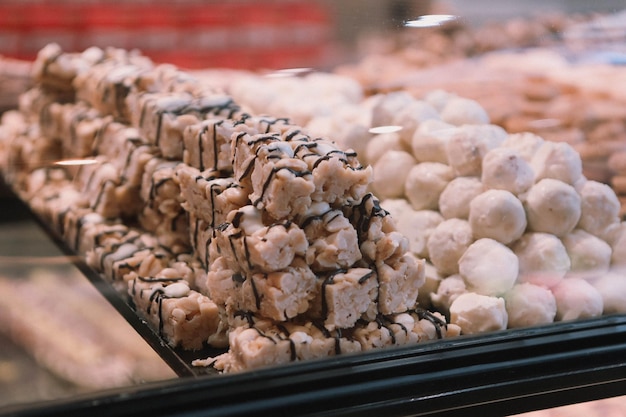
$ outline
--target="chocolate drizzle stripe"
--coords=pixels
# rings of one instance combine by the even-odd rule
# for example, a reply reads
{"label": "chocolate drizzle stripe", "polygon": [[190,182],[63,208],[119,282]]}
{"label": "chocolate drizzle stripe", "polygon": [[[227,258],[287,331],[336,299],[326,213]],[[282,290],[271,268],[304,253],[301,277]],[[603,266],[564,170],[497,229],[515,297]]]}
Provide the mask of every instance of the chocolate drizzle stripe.
{"label": "chocolate drizzle stripe", "polygon": [[169,278],[145,277],[141,276],[136,276],[137,280],[143,282],[149,283],[172,282],[177,282],[184,281],[184,278],[181,277]]}
{"label": "chocolate drizzle stripe", "polygon": [[206,133],[208,130],[208,126],[205,125],[200,131],[197,135],[198,157],[198,166],[200,171],[204,171],[204,142],[203,137]]}
{"label": "chocolate drizzle stripe", "polygon": [[[251,288],[252,288],[255,300],[255,305],[257,310],[260,310],[261,306],[261,300],[260,295],[258,292],[254,278],[254,276],[251,276],[250,279]],[[267,278],[267,275],[265,274],[264,278]]]}
{"label": "chocolate drizzle stripe", "polygon": [[290,172],[296,177],[302,178],[306,176],[311,174],[311,172],[307,170],[301,171],[297,171],[289,167],[279,167],[277,168],[273,168],[265,181],[263,185],[261,194],[258,199],[253,202],[253,205],[256,206],[263,200],[269,188],[269,186],[277,173],[282,170],[285,170]]}

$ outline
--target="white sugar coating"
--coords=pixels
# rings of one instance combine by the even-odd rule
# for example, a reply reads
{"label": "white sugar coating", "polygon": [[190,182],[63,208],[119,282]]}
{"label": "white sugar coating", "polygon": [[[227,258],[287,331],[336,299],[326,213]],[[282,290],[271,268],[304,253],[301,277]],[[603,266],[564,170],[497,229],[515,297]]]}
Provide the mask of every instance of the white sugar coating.
{"label": "white sugar coating", "polygon": [[475,238],[490,238],[498,241],[504,244],[508,244],[520,238],[523,234],[527,225],[526,216],[523,205],[519,199],[509,191],[492,189],[484,192],[477,196],[470,202],[469,221]]}
{"label": "white sugar coating", "polygon": [[519,274],[518,281],[531,283],[549,288],[559,283],[570,269],[571,265],[570,258],[564,245],[558,237],[547,233],[530,232],[525,234],[512,245],[512,249],[517,256],[519,261]]}
{"label": "white sugar coating", "polygon": [[428,258],[429,256],[427,242],[434,229],[444,220],[439,212],[432,210],[411,210],[399,218],[396,218],[397,229],[402,232],[409,242],[409,250],[419,257]]}
{"label": "white sugar coating", "polygon": [[448,163],[446,151],[446,143],[459,128],[455,126],[437,119],[430,119],[421,123],[414,132],[411,141],[411,146],[412,152],[417,161],[422,162],[433,162]]}
{"label": "white sugar coating", "polygon": [[393,119],[398,112],[415,101],[415,98],[407,92],[403,91],[398,91],[374,97],[376,98],[372,110],[371,127],[375,127],[391,125],[393,124]]}
{"label": "white sugar coating", "polygon": [[603,302],[603,314],[626,313],[626,270],[622,269],[609,272],[600,278],[591,282],[593,286],[601,295]]}
{"label": "white sugar coating", "polygon": [[441,111],[451,99],[458,97],[456,94],[440,89],[436,89],[431,91],[425,95],[423,99],[428,103],[434,107],[438,112],[442,112]]}
{"label": "white sugar coating", "polygon": [[459,273],[464,278],[469,290],[484,295],[494,296],[501,295],[512,288],[516,282],[519,272],[519,262],[517,257],[511,249],[499,242],[493,239],[483,238],[476,241],[469,246],[459,260]]}
{"label": "white sugar coating", "polygon": [[559,142],[545,141],[532,158],[530,164],[535,174],[535,182],[545,178],[552,178],[573,185],[582,177],[582,161],[580,156],[572,146],[564,142]]}
{"label": "white sugar coating", "polygon": [[581,229],[576,229],[563,237],[562,240],[571,261],[571,270],[577,272],[589,271],[595,274],[600,273],[604,273],[609,271],[612,252],[610,245],[601,239]]}
{"label": "white sugar coating", "polygon": [[454,274],[445,278],[440,282],[436,292],[432,293],[430,298],[433,306],[439,311],[449,316],[449,309],[453,301],[462,294],[468,292],[465,282],[459,274]]}
{"label": "white sugar coating", "polygon": [[514,133],[509,135],[501,145],[504,147],[515,149],[526,162],[530,162],[537,151],[544,143],[544,139],[536,134],[529,132],[523,132],[521,133]]}
{"label": "white sugar coating", "polygon": [[414,211],[412,207],[408,201],[404,198],[388,198],[380,201],[380,206],[389,213],[396,223],[398,222],[399,218],[403,216],[408,212]]}
{"label": "white sugar coating", "polygon": [[552,323],[556,315],[557,310],[555,297],[549,289],[529,283],[521,283],[516,285],[504,295],[505,304],[508,316],[508,328],[519,328],[542,325]]}
{"label": "white sugar coating", "polygon": [[506,190],[516,195],[518,195],[528,190],[534,183],[534,173],[530,166],[515,149],[500,146],[491,150],[485,155],[482,164],[482,174],[481,179],[485,187],[489,188]]}
{"label": "white sugar coating", "polygon": [[369,133],[368,128],[365,124],[355,123],[346,123],[344,121],[339,129],[333,129],[329,134],[323,135],[317,134],[311,136],[324,137],[332,137],[342,149],[352,149],[359,155],[365,155],[367,145],[371,139],[372,135]]}
{"label": "white sugar coating", "polygon": [[419,307],[426,309],[432,309],[431,295],[436,292],[442,280],[441,275],[437,271],[435,267],[429,262],[424,262],[425,268],[424,267],[425,273],[424,274],[425,276],[424,283],[419,289],[417,301]]}
{"label": "white sugar coating", "polygon": [[555,179],[547,178],[541,180],[531,187],[525,198],[524,205],[527,213],[528,227],[530,231],[551,233],[559,237],[571,232],[577,224],[581,215],[581,198],[574,188],[570,185]]}
{"label": "white sugar coating", "polygon": [[409,202],[405,199],[389,199],[381,201],[380,206],[389,212],[396,225],[397,230],[402,231],[403,235],[408,239],[410,251],[420,257],[428,258],[427,241],[432,231],[444,220],[439,212],[431,210],[423,210],[417,211],[413,209]]}
{"label": "white sugar coating", "polygon": [[421,100],[413,100],[410,104],[399,110],[393,117],[391,125],[403,127],[398,133],[403,143],[409,147],[411,146],[413,136],[416,130],[421,123],[427,120],[440,120],[439,112],[430,104]]}
{"label": "white sugar coating", "polygon": [[612,250],[611,264],[614,266],[626,266],[626,222],[622,222],[619,227],[615,228],[615,232],[611,238],[610,243]]}
{"label": "white sugar coating", "polygon": [[372,165],[376,163],[380,158],[383,155],[388,151],[392,150],[397,151],[405,151],[406,148],[402,142],[398,133],[394,132],[392,133],[386,133],[374,135],[368,142],[364,155],[366,163]]}
{"label": "white sugar coating", "polygon": [[460,258],[474,240],[471,228],[468,221],[460,219],[452,218],[442,222],[432,231],[427,243],[427,247],[430,261],[437,269],[441,275],[446,276],[460,272],[458,262]]}
{"label": "white sugar coating", "polygon": [[616,194],[610,186],[593,180],[587,180],[579,191],[581,198],[581,216],[578,225],[578,227],[597,236],[601,236],[606,230],[611,225],[619,222],[619,216],[621,205],[619,200]]}
{"label": "white sugar coating", "polygon": [[501,330],[506,329],[508,320],[504,299],[499,297],[493,297],[469,292],[458,296],[450,306],[450,323],[460,326],[462,334],[469,335]]}
{"label": "white sugar coating", "polygon": [[506,131],[500,127],[495,125],[486,124],[482,125],[464,125],[455,130],[453,135],[446,141],[445,145],[446,159],[454,171],[457,176],[476,176],[480,177],[482,172],[482,162],[484,157],[490,150],[500,146],[507,136]]}
{"label": "white sugar coating", "polygon": [[561,282],[551,289],[555,297],[557,305],[557,310],[556,321],[565,321],[596,317],[601,315],[603,311],[603,298],[599,291],[588,282],[581,278],[564,278]]}
{"label": "white sugar coating", "polygon": [[405,180],[405,195],[415,210],[423,210],[425,209],[434,210],[438,209],[439,199],[441,193],[454,177],[452,169],[447,165],[435,162],[422,162],[412,167]]}
{"label": "white sugar coating", "polygon": [[392,150],[385,153],[374,165],[374,177],[371,184],[372,188],[379,199],[392,198],[398,198],[404,196],[404,186],[407,175],[416,162],[412,155],[403,151],[394,151]]}
{"label": "white sugar coating", "polygon": [[229,213],[227,218],[230,223],[233,219],[238,213],[242,213],[241,218],[239,223],[239,227],[246,235],[250,235],[260,229],[264,227],[261,210],[251,205],[247,205],[237,210],[234,210]]}
{"label": "white sugar coating", "polygon": [[189,285],[185,282],[178,282],[170,284],[164,287],[163,292],[166,297],[171,298],[180,298],[186,296],[190,291]]}
{"label": "white sugar coating", "polygon": [[473,199],[484,191],[484,186],[478,177],[457,177],[450,181],[441,193],[439,199],[439,209],[443,217],[447,219],[452,218],[469,219],[470,203]]}
{"label": "white sugar coating", "polygon": [[458,126],[466,124],[476,124],[476,125],[489,123],[489,116],[485,109],[476,101],[471,99],[460,97],[453,97],[446,102],[440,112],[441,119],[447,122]]}

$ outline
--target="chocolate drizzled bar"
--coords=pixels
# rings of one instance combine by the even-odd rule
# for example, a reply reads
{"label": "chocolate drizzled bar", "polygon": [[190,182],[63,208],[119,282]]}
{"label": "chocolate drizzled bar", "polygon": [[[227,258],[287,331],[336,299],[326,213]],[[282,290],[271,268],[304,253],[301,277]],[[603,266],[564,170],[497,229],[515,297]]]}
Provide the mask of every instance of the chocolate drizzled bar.
{"label": "chocolate drizzled bar", "polygon": [[194,350],[201,349],[210,339],[214,346],[225,346],[225,339],[219,317],[217,305],[205,295],[191,289],[184,279],[177,277],[162,277],[158,276],[147,278],[138,276],[129,282],[129,292],[140,314],[156,327],[160,335],[172,346],[180,346],[185,349]]}

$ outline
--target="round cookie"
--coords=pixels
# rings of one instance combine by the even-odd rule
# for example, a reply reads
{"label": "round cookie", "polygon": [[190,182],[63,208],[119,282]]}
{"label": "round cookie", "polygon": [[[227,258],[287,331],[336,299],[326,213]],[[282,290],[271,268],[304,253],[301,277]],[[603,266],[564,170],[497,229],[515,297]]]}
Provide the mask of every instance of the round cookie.
{"label": "round cookie", "polygon": [[560,282],[571,268],[571,262],[569,256],[565,247],[561,240],[554,235],[546,233],[531,232],[525,234],[512,245],[512,249],[517,256],[519,261],[519,282],[526,282],[550,288]]}
{"label": "round cookie", "polygon": [[611,271],[600,278],[591,282],[592,286],[601,294],[603,301],[603,314],[626,313],[626,276],[623,271]]}
{"label": "round cookie", "polygon": [[544,143],[544,139],[536,134],[529,132],[523,132],[521,133],[512,133],[506,138],[502,144],[502,146],[516,150],[521,157],[527,162],[530,163],[530,162],[537,151]]}
{"label": "round cookie", "polygon": [[601,315],[603,311],[603,300],[600,292],[584,279],[578,278],[565,278],[561,282],[551,289],[556,299],[557,309],[556,320],[565,321],[596,317]]}
{"label": "round cookie", "polygon": [[530,231],[550,233],[560,237],[565,235],[573,230],[579,221],[581,214],[581,198],[574,188],[570,185],[556,179],[546,178],[533,185],[526,196],[524,204],[527,215],[528,227]]}
{"label": "round cookie", "polygon": [[460,258],[474,240],[471,227],[466,220],[453,218],[441,222],[432,232],[428,240],[427,245],[429,255],[431,263],[435,266],[440,274],[446,276],[460,272],[458,262]]}
{"label": "round cookie", "polygon": [[460,295],[454,300],[450,307],[450,323],[460,326],[462,334],[475,334],[506,329],[508,320],[504,299],[499,297],[493,297],[470,292]]}
{"label": "round cookie", "polygon": [[492,296],[502,295],[513,287],[518,277],[519,269],[519,264],[517,256],[508,247],[492,239],[484,238],[478,240],[471,244],[459,260],[459,273],[464,278],[469,290],[480,294]]}
{"label": "round cookie", "polygon": [[406,152],[391,150],[382,155],[374,166],[374,178],[371,185],[378,198],[382,199],[389,198],[398,198],[404,196],[404,186],[405,180],[409,172],[416,162],[412,155]]}
{"label": "round cookie", "polygon": [[449,316],[449,309],[453,301],[461,295],[467,292],[467,288],[464,280],[458,273],[447,277],[441,280],[436,292],[431,294],[431,299],[432,305],[440,311]]}
{"label": "round cookie", "polygon": [[440,120],[440,116],[434,107],[425,101],[419,100],[413,100],[410,104],[399,110],[397,114],[393,116],[392,125],[398,126],[402,126],[402,128],[398,133],[402,141],[407,147],[411,146],[414,134],[420,124],[427,120]]}
{"label": "round cookie", "polygon": [[504,244],[508,244],[520,238],[526,229],[527,223],[524,208],[520,200],[508,191],[492,189],[484,192],[473,199],[470,204],[469,217],[469,221],[475,238],[490,238],[498,241]]}
{"label": "round cookie", "polygon": [[500,126],[484,124],[486,125],[464,125],[455,130],[445,144],[446,159],[454,171],[456,176],[481,176],[483,158],[490,150],[500,146],[507,136],[506,132]]}
{"label": "round cookie", "polygon": [[534,184],[534,173],[530,166],[515,149],[500,146],[491,150],[485,155],[482,164],[482,173],[481,180],[485,187],[489,188],[505,190],[518,195],[528,190]]}
{"label": "round cookie", "polygon": [[435,162],[422,162],[412,167],[405,180],[405,195],[415,210],[434,210],[438,209],[439,199],[440,195],[447,185],[454,177],[452,170],[448,165]]}
{"label": "round cookie", "polygon": [[545,141],[532,158],[530,164],[535,174],[535,181],[537,182],[545,178],[550,178],[558,180],[568,184],[573,185],[582,177],[582,161],[580,156],[572,146],[563,142],[557,142]]}
{"label": "round cookie", "polygon": [[607,272],[610,266],[612,251],[610,245],[603,240],[581,229],[577,229],[561,238],[571,261],[571,270],[575,272],[585,273],[602,274]]}
{"label": "round cookie", "polygon": [[459,126],[466,124],[476,124],[476,125],[489,123],[489,115],[481,105],[476,101],[471,99],[460,97],[453,97],[447,101],[441,110],[440,115],[442,120],[448,123]]}
{"label": "round cookie", "polygon": [[364,153],[366,164],[375,165],[378,160],[387,152],[392,150],[395,151],[406,151],[406,148],[402,142],[397,131],[390,133],[385,133],[374,135],[368,142]]}
{"label": "round cookie", "polygon": [[529,283],[516,284],[504,297],[508,318],[508,328],[520,328],[548,324],[553,322],[557,312],[556,300],[551,291],[543,287]]}
{"label": "round cookie", "polygon": [[621,205],[614,191],[608,185],[595,181],[590,180],[585,182],[579,191],[581,198],[581,216],[577,226],[596,236],[602,236],[609,226],[619,222],[619,216]]}
{"label": "round cookie", "polygon": [[444,219],[439,212],[432,210],[414,210],[408,202],[404,199],[390,199],[381,202],[381,206],[390,213],[396,224],[398,230],[402,231],[403,235],[408,239],[410,251],[420,257],[429,258],[427,243],[432,232]]}
{"label": "round cookie", "polygon": [[484,191],[484,186],[478,177],[456,177],[449,182],[441,193],[439,199],[439,209],[443,217],[447,219],[452,218],[469,219],[470,204],[473,199]]}
{"label": "round cookie", "polygon": [[411,147],[413,155],[418,162],[438,162],[446,164],[448,163],[446,152],[446,143],[458,128],[453,125],[444,122],[438,119],[430,119],[421,123],[416,129],[411,140]]}

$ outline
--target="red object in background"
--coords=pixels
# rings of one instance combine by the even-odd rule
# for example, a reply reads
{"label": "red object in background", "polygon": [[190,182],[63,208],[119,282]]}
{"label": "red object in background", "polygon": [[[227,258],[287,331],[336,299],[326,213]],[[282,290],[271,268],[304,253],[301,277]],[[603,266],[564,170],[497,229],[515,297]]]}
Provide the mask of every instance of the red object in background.
{"label": "red object in background", "polygon": [[301,0],[272,0],[261,2],[250,0],[231,2],[190,0],[171,2],[163,0],[146,2],[110,1],[105,0],[86,2],[78,0],[50,1],[43,0],[35,1],[5,0],[0,3],[0,55],[30,60],[34,59],[38,51],[50,42],[57,42],[68,52],[81,51],[91,46],[137,49],[157,62],[169,62],[185,68],[217,67],[247,69],[274,69],[295,66],[312,66],[326,55],[325,50],[330,46],[331,20],[329,14],[320,2]]}

